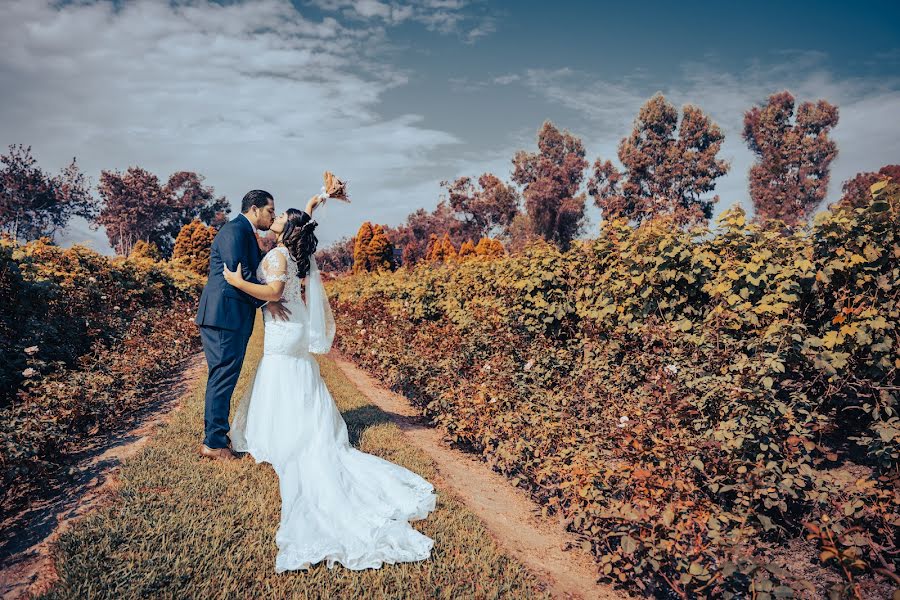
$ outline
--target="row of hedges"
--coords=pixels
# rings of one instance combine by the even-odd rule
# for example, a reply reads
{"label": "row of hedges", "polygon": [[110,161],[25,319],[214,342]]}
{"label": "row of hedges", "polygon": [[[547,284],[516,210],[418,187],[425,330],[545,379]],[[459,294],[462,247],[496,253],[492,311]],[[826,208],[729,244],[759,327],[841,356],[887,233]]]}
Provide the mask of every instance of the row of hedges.
{"label": "row of hedges", "polygon": [[448,266],[349,277],[329,283],[339,322],[336,346],[414,400],[459,445],[476,452],[529,493],[594,552],[601,578],[647,594],[765,598],[832,594],[884,597],[900,582],[898,447],[900,424],[897,415],[900,327],[900,194],[895,189],[868,208],[827,213],[807,230],[793,231],[747,223],[740,208],[725,212],[716,231],[685,232],[661,219],[635,229],[620,221],[606,223],[598,238],[563,253],[548,245],[533,245],[520,255]]}
{"label": "row of hedges", "polygon": [[199,348],[196,329],[191,322],[203,279],[193,274],[146,258],[110,259],[78,245],[64,250],[43,240],[22,245],[0,240],[0,349],[3,359],[0,370],[0,476],[5,507],[11,510],[67,461],[66,455],[83,447],[88,436],[121,424],[129,413],[145,405],[148,394],[170,369]]}

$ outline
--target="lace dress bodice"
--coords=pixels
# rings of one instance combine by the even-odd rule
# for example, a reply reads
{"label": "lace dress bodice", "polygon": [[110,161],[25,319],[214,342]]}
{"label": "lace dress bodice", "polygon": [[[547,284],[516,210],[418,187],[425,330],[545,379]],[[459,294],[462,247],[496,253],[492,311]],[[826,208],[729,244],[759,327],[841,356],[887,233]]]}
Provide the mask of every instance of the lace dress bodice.
{"label": "lace dress bodice", "polygon": [[263,307],[263,316],[265,325],[264,354],[279,354],[300,357],[309,357],[309,338],[307,309],[303,296],[301,281],[297,276],[297,265],[286,248],[276,247],[267,253],[258,267],[257,278],[261,283],[269,283],[273,281],[283,281],[285,285],[282,295],[282,302],[291,313],[287,321],[275,319],[267,308]]}
{"label": "lace dress bodice", "polygon": [[304,303],[301,281],[297,276],[297,264],[290,255],[286,247],[278,246],[268,252],[259,265],[257,272],[257,279],[262,283],[269,283],[273,281],[283,281],[285,285],[282,296],[282,301],[288,303]]}
{"label": "lace dress bodice", "polygon": [[[285,354],[297,357],[311,358],[310,353],[325,354],[330,351],[336,330],[335,322],[314,254],[309,255],[310,264],[309,272],[303,282],[297,277],[298,267],[285,247],[276,247],[267,253],[261,262],[257,272],[257,280],[264,284],[274,281],[283,281],[282,303],[291,312],[287,320],[276,320],[267,307],[262,308],[265,325],[264,354]],[[307,284],[304,294],[303,283]]]}

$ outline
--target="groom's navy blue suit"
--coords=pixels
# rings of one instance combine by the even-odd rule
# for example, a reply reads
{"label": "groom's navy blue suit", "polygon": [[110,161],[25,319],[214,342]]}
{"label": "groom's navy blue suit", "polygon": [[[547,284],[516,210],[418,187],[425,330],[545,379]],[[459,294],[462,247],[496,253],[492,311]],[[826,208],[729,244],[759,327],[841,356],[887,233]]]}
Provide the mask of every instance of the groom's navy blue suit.
{"label": "groom's navy blue suit", "polygon": [[200,327],[201,339],[209,370],[205,401],[205,445],[210,448],[225,448],[228,442],[230,400],[242,367],[248,341],[253,329],[256,309],[266,303],[250,296],[228,284],[223,277],[223,264],[233,271],[240,262],[244,280],[257,282],[255,274],[261,258],[261,254],[253,226],[242,213],[221,227],[211,246],[209,278],[201,296],[196,322]]}

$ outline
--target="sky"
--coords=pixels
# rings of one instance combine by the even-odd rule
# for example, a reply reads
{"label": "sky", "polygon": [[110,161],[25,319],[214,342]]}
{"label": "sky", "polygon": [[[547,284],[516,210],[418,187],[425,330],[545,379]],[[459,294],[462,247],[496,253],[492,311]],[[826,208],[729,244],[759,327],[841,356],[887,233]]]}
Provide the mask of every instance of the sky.
{"label": "sky", "polygon": [[[749,208],[746,174],[754,158],[741,138],[743,113],[775,92],[787,89],[800,101],[824,99],[839,106],[840,120],[832,134],[838,145],[827,202],[838,199],[842,180],[900,161],[900,2],[775,2],[563,2],[451,0],[370,0],[96,1],[0,0],[0,152],[17,143],[29,145],[41,168],[56,173],[74,158],[95,186],[102,171],[139,166],[165,179],[176,170],[196,171],[237,209],[244,192],[258,187],[274,193],[277,210],[302,206],[319,190],[325,169],[348,181],[353,204],[328,203],[317,216],[320,248],[355,232],[364,220],[397,226],[416,208],[433,209],[442,197],[441,181],[491,172],[508,181],[516,150],[535,151],[537,130],[546,119],[583,139],[589,161],[613,159],[620,139],[628,135],[641,105],[658,91],[677,106],[698,105],[722,128],[726,136],[720,156],[732,162],[729,174],[717,181],[718,212],[737,203]],[[58,239],[64,245],[83,241],[100,251],[110,253],[105,234],[76,219]],[[587,236],[595,234],[601,216],[589,201]]]}

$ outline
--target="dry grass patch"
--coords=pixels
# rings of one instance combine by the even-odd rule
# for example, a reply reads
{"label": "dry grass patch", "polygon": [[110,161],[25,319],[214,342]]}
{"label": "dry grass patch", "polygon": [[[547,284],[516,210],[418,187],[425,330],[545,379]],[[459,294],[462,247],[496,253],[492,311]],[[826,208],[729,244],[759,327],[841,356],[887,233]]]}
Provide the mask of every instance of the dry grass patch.
{"label": "dry grass patch", "polygon": [[[275,533],[279,520],[280,501],[276,476],[270,467],[247,460],[226,464],[201,461],[195,454],[203,420],[203,380],[144,451],[124,464],[118,496],[111,505],[84,519],[62,536],[55,554],[60,581],[45,597],[50,598],[192,597],[347,598],[450,598],[550,597],[541,583],[519,563],[509,557],[495,544],[479,520],[445,490],[438,488],[438,506],[429,518],[414,525],[436,541],[431,560],[360,572],[318,565],[305,572],[274,574]],[[371,406],[328,357],[318,357],[322,373],[360,449],[398,463],[433,481],[436,474],[430,459],[407,444],[399,429],[378,408]],[[258,327],[251,342],[236,398],[247,388],[261,353],[261,331]]]}

